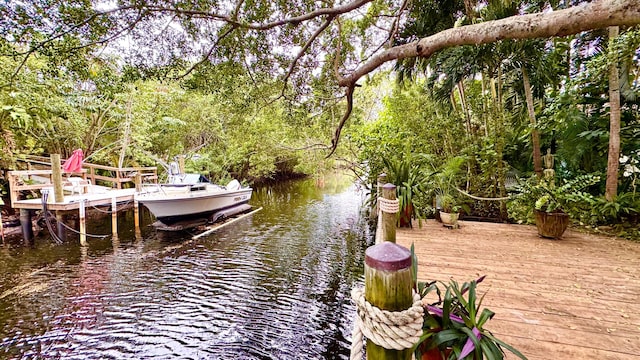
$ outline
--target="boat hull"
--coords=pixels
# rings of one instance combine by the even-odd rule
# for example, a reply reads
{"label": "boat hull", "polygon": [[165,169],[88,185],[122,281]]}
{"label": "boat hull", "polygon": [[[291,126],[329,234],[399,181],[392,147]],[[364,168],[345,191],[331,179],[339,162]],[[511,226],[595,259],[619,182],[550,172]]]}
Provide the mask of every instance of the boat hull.
{"label": "boat hull", "polygon": [[215,212],[248,203],[251,197],[252,191],[251,187],[232,191],[216,189],[212,189],[208,186],[203,189],[194,191],[187,187],[183,189],[165,189],[152,193],[141,194],[138,199],[158,220],[167,225],[180,221],[196,218],[207,218]]}

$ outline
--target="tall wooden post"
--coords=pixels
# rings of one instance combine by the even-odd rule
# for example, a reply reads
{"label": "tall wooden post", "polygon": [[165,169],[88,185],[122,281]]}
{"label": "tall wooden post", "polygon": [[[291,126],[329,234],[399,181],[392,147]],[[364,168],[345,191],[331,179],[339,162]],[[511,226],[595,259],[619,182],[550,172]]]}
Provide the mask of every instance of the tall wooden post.
{"label": "tall wooden post", "polygon": [[[389,241],[395,244],[396,240],[396,219],[397,213],[390,213],[383,211],[382,214],[382,234],[381,241]],[[388,183],[382,187],[382,194],[384,199],[392,200],[396,200],[396,186],[392,184]]]}
{"label": "tall wooden post", "polygon": [[134,194],[134,230],[137,232],[141,231],[140,230],[139,207],[139,203],[137,198],[137,194]]}
{"label": "tall wooden post", "polygon": [[2,220],[2,209],[5,204],[4,203],[2,199],[0,197],[0,234],[2,238],[3,245],[5,245],[5,237],[3,225]]}
{"label": "tall wooden post", "polygon": [[378,197],[382,196],[382,189],[384,185],[387,181],[387,177],[386,173],[382,173],[378,175],[377,182],[377,193]]}
{"label": "tall wooden post", "polygon": [[115,171],[116,175],[116,187],[117,189],[121,189],[122,188],[121,175],[120,177],[121,169],[119,168]]}
{"label": "tall wooden post", "polygon": [[114,239],[118,237],[118,233],[117,228],[118,227],[117,222],[117,206],[116,197],[113,197],[111,201],[111,205],[112,225],[112,236]]}
{"label": "tall wooden post", "polygon": [[140,172],[136,172],[135,177],[134,179],[136,192],[141,192],[142,188],[142,176]]}
{"label": "tall wooden post", "polygon": [[[387,175],[384,173],[380,173],[377,178],[376,191],[375,193],[377,197],[381,197],[382,195],[382,188],[385,183],[386,183]],[[372,214],[371,218],[377,218],[379,215],[379,205],[377,200],[373,203]]]}
{"label": "tall wooden post", "polygon": [[60,154],[50,154],[51,161],[52,175],[52,179],[54,187],[54,198],[56,203],[64,202],[64,197],[62,183],[61,161]]}
{"label": "tall wooden post", "polygon": [[64,214],[60,211],[56,211],[55,214],[57,226],[57,234],[59,238],[64,242],[67,238],[67,234],[66,229],[64,225],[65,218]]}
{"label": "tall wooden post", "polygon": [[183,155],[179,155],[178,160],[180,175],[185,174],[185,156]]}
{"label": "tall wooden post", "polygon": [[81,246],[87,246],[86,234],[85,211],[85,199],[81,199],[79,205],[79,222],[80,242]]}
{"label": "tall wooden post", "polygon": [[0,234],[2,238],[3,245],[5,245],[5,238],[3,225],[2,221],[1,208],[0,211]]}
{"label": "tall wooden post", "polygon": [[25,242],[29,244],[33,241],[34,235],[32,226],[31,215],[31,210],[25,209],[20,209],[20,220],[23,238]]}
{"label": "tall wooden post", "polygon": [[[369,247],[365,253],[365,297],[368,302],[382,310],[395,311],[402,311],[411,307],[413,302],[412,293],[413,280],[411,270],[412,258],[409,250],[399,245],[389,242],[385,242]],[[399,350],[389,350],[375,344],[367,339],[366,351],[368,360],[409,360],[413,357],[411,349]]]}

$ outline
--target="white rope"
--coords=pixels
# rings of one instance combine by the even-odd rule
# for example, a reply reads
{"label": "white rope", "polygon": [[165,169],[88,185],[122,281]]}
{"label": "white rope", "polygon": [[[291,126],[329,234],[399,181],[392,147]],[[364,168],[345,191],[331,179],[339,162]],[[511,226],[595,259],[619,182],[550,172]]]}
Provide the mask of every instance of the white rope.
{"label": "white rope", "polygon": [[465,195],[471,198],[476,200],[487,201],[501,201],[508,200],[511,198],[510,197],[490,198],[480,197],[472,195],[458,188],[456,188],[456,190]]}
{"label": "white rope", "polygon": [[399,200],[395,199],[392,200],[381,197],[380,197],[378,199],[379,208],[382,212],[394,214],[399,212]]}
{"label": "white rope", "polygon": [[413,297],[413,305],[408,309],[403,311],[395,312],[380,309],[370,304],[365,298],[363,289],[358,288],[352,290],[351,294],[357,308],[357,316],[354,325],[354,329],[352,333],[351,360],[361,360],[363,356],[363,347],[364,349],[363,337],[365,337],[377,345],[389,349],[402,350],[412,348],[419,340],[422,333],[424,310],[421,301],[420,296],[414,292]]}

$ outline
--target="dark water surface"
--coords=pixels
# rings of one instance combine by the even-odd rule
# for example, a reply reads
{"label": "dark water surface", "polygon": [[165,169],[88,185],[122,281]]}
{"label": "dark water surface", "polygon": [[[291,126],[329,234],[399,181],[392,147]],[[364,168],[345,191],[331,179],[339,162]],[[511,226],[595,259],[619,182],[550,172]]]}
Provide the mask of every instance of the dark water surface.
{"label": "dark water surface", "polygon": [[[82,249],[72,235],[64,245],[55,245],[44,235],[38,237],[33,247],[24,246],[17,240],[0,249],[0,358],[47,359],[347,359],[354,311],[349,295],[351,287],[361,284],[365,248],[370,236],[360,213],[364,195],[346,178],[334,178],[319,189],[311,179],[255,190],[250,204],[265,209],[207,237],[192,241],[186,233],[161,236],[151,227],[143,225],[142,234],[133,234],[131,212],[121,214],[119,219],[120,235],[117,241],[89,239],[89,248]],[[110,234],[110,216],[90,224],[87,232]],[[151,222],[147,213],[144,225]]]}

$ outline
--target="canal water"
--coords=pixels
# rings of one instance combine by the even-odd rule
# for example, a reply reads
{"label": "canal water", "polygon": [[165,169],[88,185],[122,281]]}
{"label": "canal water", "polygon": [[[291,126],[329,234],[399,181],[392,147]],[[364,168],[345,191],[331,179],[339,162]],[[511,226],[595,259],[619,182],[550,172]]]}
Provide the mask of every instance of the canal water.
{"label": "canal water", "polygon": [[[55,244],[44,234],[37,238],[34,246],[28,247],[15,240],[0,249],[0,358],[23,359],[348,359],[354,307],[350,299],[350,288],[362,285],[364,250],[372,239],[361,212],[365,195],[348,177],[327,178],[321,188],[311,179],[255,189],[251,204],[264,210],[206,237],[194,240],[186,233],[162,235],[149,226],[152,218],[145,211],[141,233],[135,234],[131,212],[121,214],[119,219],[120,235],[118,239],[90,239],[88,248],[81,248],[72,236],[62,245]],[[110,234],[110,215],[88,226],[89,233]]]}

